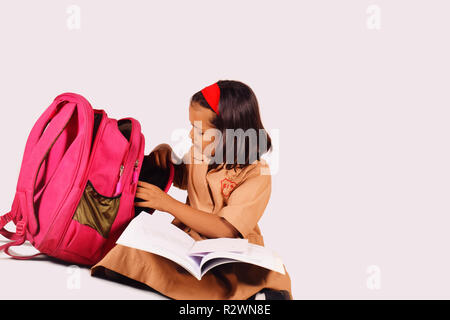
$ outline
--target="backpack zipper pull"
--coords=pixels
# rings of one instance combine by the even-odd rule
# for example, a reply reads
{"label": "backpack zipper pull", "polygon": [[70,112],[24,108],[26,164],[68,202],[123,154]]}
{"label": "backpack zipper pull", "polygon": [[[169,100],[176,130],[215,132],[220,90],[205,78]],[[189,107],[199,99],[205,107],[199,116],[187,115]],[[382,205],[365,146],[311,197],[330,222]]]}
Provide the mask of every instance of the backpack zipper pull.
{"label": "backpack zipper pull", "polygon": [[122,177],[124,169],[124,165],[122,164],[120,168],[119,174],[119,178],[118,182],[116,186],[116,190],[115,191],[114,196],[116,196],[121,192],[122,188]]}
{"label": "backpack zipper pull", "polygon": [[139,164],[139,160],[136,160],[134,165],[133,178],[133,183],[137,183],[139,178],[138,169]]}

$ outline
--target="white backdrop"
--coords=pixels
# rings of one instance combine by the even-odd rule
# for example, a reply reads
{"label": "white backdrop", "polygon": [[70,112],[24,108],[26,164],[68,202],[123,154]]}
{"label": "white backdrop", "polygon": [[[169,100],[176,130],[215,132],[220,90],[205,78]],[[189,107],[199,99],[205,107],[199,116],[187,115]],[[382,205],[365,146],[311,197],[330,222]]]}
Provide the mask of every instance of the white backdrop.
{"label": "white backdrop", "polygon": [[[1,176],[0,211],[10,210],[27,135],[37,118],[59,93],[70,91],[82,94],[97,108],[104,108],[112,118],[131,116],[140,120],[147,140],[146,153],[161,142],[177,144],[170,139],[173,131],[182,128],[189,129],[188,102],[193,93],[220,79],[238,80],[250,85],[259,100],[263,123],[268,130],[278,130],[278,164],[273,176],[272,197],[260,224],[266,244],[281,255],[291,276],[294,299],[335,298],[450,298],[449,259],[450,160],[449,55],[450,6],[448,1],[364,0],[256,1],[81,1],[0,1],[0,48]],[[0,298],[20,297],[26,292],[26,297],[89,297],[152,298],[147,292],[134,291],[122,285],[116,286],[91,278],[84,269],[81,286],[75,290],[65,284],[70,273],[49,263],[37,267],[35,262],[13,261],[1,257]],[[183,201],[186,194],[173,188],[170,193]],[[28,283],[16,288],[25,275]]]}

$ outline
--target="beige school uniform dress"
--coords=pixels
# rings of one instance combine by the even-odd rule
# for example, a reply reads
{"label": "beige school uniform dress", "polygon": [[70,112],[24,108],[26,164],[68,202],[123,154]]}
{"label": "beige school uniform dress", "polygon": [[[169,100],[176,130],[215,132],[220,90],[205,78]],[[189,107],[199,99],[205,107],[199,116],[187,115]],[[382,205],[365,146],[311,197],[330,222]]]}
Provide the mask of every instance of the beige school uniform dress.
{"label": "beige school uniform dress", "polygon": [[[237,299],[241,300],[249,298],[264,288],[288,291],[292,300],[291,281],[288,273],[283,274],[245,263],[232,263],[219,266],[211,270],[198,280],[177,264],[163,257],[144,251],[120,245],[116,245],[104,258],[91,269],[91,275],[104,277],[116,273],[146,285],[170,298],[187,300],[192,299],[210,300],[217,299]],[[264,245],[263,237],[257,223],[263,214],[269,200],[271,192],[271,179],[266,162],[258,160],[243,169],[227,170],[223,164],[207,173],[208,165],[207,161],[177,165],[175,173],[174,186],[188,191],[186,203],[197,209],[221,216],[237,229],[241,235],[252,243]],[[175,219],[172,223],[189,234],[195,240],[208,239]],[[184,157],[193,156],[192,148]]]}

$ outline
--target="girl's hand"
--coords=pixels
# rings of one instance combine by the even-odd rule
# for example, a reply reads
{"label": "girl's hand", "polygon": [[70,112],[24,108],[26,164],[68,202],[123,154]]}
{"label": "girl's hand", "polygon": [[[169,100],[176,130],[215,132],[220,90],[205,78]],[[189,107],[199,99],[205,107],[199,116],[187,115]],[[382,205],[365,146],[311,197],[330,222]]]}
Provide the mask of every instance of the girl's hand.
{"label": "girl's hand", "polygon": [[149,159],[152,165],[160,167],[164,169],[168,168],[168,163],[172,162],[171,156],[172,154],[172,148],[167,144],[161,144],[157,146],[156,146],[150,154]]}
{"label": "girl's hand", "polygon": [[167,212],[168,205],[173,198],[156,186],[143,181],[138,181],[137,186],[136,197],[145,201],[133,203],[137,207],[146,207],[155,209],[155,210]]}

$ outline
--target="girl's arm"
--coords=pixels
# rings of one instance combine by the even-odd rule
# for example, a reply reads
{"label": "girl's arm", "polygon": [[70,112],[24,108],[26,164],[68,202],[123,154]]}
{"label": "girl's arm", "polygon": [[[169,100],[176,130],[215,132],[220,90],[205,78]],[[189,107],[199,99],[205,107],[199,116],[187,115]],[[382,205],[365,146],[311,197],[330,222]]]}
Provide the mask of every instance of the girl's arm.
{"label": "girl's arm", "polygon": [[239,237],[239,232],[229,223],[223,218],[213,214],[196,209],[175,199],[170,197],[165,211],[171,214],[187,226],[199,233],[209,238],[219,238],[223,237],[228,238],[234,238]]}
{"label": "girl's arm", "polygon": [[135,202],[135,206],[141,206],[153,208],[160,211],[168,212],[184,224],[199,233],[209,238],[222,238],[220,237],[233,238],[240,237],[239,232],[229,223],[223,218],[211,213],[196,209],[173,198],[156,186],[139,180],[135,196],[145,201],[141,202]]}

